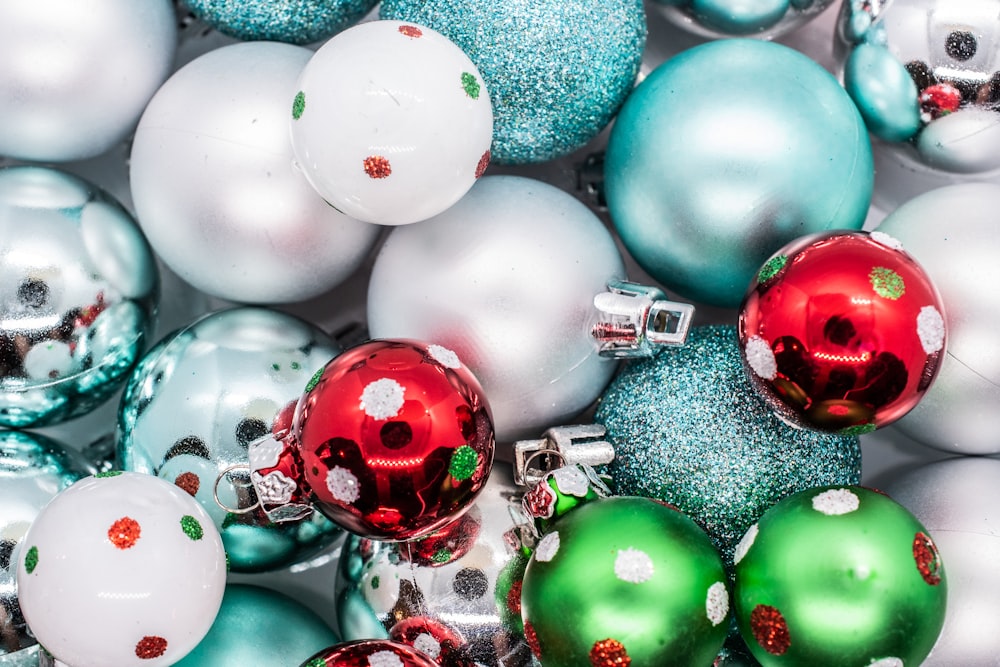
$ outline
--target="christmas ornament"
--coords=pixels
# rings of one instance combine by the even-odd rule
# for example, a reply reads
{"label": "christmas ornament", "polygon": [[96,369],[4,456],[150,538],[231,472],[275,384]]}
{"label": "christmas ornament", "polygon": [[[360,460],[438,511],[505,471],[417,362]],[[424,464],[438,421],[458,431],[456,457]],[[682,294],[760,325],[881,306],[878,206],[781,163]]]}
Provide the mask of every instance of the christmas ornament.
{"label": "christmas ornament", "polygon": [[666,351],[654,358],[629,363],[600,399],[594,420],[606,427],[608,440],[615,446],[615,459],[608,467],[616,493],[653,497],[677,506],[705,529],[730,566],[734,547],[746,530],[776,501],[801,489],[830,483],[854,484],[860,480],[861,451],[856,437],[833,435],[791,428],[776,417],[758,398],[742,367],[735,326],[710,326],[693,328],[684,347]]}
{"label": "christmas ornament", "polygon": [[93,472],[92,466],[77,453],[41,435],[17,431],[0,431],[0,656],[16,653],[36,642],[29,634],[18,604],[13,556],[30,524],[45,505],[54,495]]}
{"label": "christmas ornament", "polygon": [[302,664],[301,667],[438,667],[434,660],[424,653],[398,642],[382,639],[368,639],[342,643],[321,651]]}
{"label": "christmas ornament", "polygon": [[288,99],[295,95],[297,77],[313,53],[307,49],[279,43],[257,42],[226,46],[210,51],[176,72],[158,91],[143,114],[133,142],[130,164],[131,189],[140,224],[160,257],[180,277],[201,290],[221,298],[245,303],[279,303],[305,300],[331,289],[356,270],[374,245],[380,228],[341,215],[316,194],[296,167],[287,128]]}
{"label": "christmas ornament", "polygon": [[526,639],[536,658],[546,667],[595,665],[611,667],[615,665],[710,664],[722,646],[728,629],[729,597],[723,565],[706,534],[678,510],[647,498],[617,497],[590,502],[564,515],[537,545],[524,575],[521,604]]}
{"label": "christmas ornament", "polygon": [[273,667],[299,667],[304,658],[339,641],[335,633],[312,611],[292,598],[270,589],[252,585],[232,583],[226,586],[219,613],[207,635],[187,656],[177,663],[177,667],[238,667],[255,664]]}
{"label": "christmas ornament", "polygon": [[353,536],[348,537],[341,554],[336,589],[338,624],[344,639],[390,638],[420,649],[442,665],[481,665],[487,667],[528,667],[531,663],[530,653],[518,627],[511,623],[515,615],[520,622],[520,581],[525,563],[521,562],[521,572],[513,572],[519,558],[505,540],[505,533],[512,528],[518,493],[508,469],[497,466],[469,511],[429,536],[406,542],[377,542]]}
{"label": "christmas ornament", "polygon": [[915,198],[894,211],[880,223],[878,230],[895,237],[922,266],[937,288],[946,307],[945,317],[948,333],[947,353],[941,357],[940,372],[920,403],[897,423],[897,429],[921,443],[946,451],[967,454],[987,454],[1000,452],[997,434],[1000,424],[1000,348],[996,341],[994,324],[1000,321],[1000,296],[994,286],[1000,284],[1000,270],[993,259],[1000,250],[1000,239],[996,234],[996,212],[1000,206],[1000,185],[971,183],[940,188]]}
{"label": "christmas ornament", "polygon": [[944,621],[947,585],[941,559],[928,531],[906,509],[880,492],[855,486],[824,486],[798,492],[774,505],[746,534],[737,547],[734,610],[742,635],[758,660],[766,667],[781,665],[919,665],[933,646]]}
{"label": "christmas ornament", "polygon": [[[849,97],[830,74],[802,53],[772,42],[731,39],[707,43],[682,52],[656,68],[626,101],[610,135],[605,163],[605,192],[612,220],[627,250],[654,279],[684,297],[712,305],[736,308],[759,265],[775,250],[803,234],[831,229],[861,229],[874,187],[871,150],[863,122]],[[726,102],[706,90],[725,91]]]}
{"label": "christmas ornament", "polygon": [[18,557],[17,582],[24,618],[41,645],[58,660],[74,667],[105,665],[170,665],[182,658],[206,635],[219,609],[227,576],[221,539],[201,505],[176,486],[149,475],[116,471],[80,480],[54,498],[36,517],[24,538]]}
{"label": "christmas ornament", "polygon": [[713,39],[725,37],[750,36],[770,39],[790,32],[818,16],[831,4],[833,0],[768,0],[753,2],[746,2],[742,0],[656,0],[661,12],[677,26],[694,34]]}
{"label": "christmas ornament", "polygon": [[532,485],[522,498],[522,507],[525,514],[533,520],[536,530],[540,535],[549,532],[561,517],[585,504],[612,495],[604,481],[599,478],[593,468],[579,464],[565,465],[545,473],[537,484]]}
{"label": "christmas ornament", "polygon": [[152,328],[158,291],[158,273],[155,260],[135,222],[119,204],[94,186],[74,176],[48,168],[27,166],[0,169],[0,302],[0,425],[10,427],[43,426],[85,414],[108,399],[122,384],[144,348]]}
{"label": "christmas ornament", "polygon": [[380,17],[426,25],[445,34],[467,53],[482,74],[494,105],[494,124],[491,156],[497,163],[520,164],[548,161],[573,152],[592,140],[610,121],[634,86],[647,33],[643,4],[638,0],[601,0],[597,2],[542,0],[521,0],[498,3],[487,0],[385,0],[380,6]]}
{"label": "christmas ornament", "polygon": [[846,232],[807,235],[781,248],[761,267],[741,306],[739,321],[740,345],[751,381],[767,402],[783,419],[800,426],[841,433],[865,433],[894,422],[915,406],[934,379],[944,352],[946,328],[941,301],[931,280],[916,261],[902,249],[897,240],[883,233]]}
{"label": "christmas ornament", "polygon": [[298,90],[289,100],[292,145],[301,171],[320,195],[337,209],[362,221],[391,225],[411,223],[434,216],[458,201],[484,172],[489,162],[493,120],[489,92],[477,68],[461,49],[441,34],[424,26],[396,21],[373,21],[352,27],[325,43],[306,64],[297,82]]}
{"label": "christmas ornament", "polygon": [[27,5],[6,2],[0,9],[0,60],[6,63],[0,76],[0,155],[37,162],[62,162],[95,157],[126,137],[159,85],[165,80],[172,66],[177,40],[176,17],[170,0],[135,3],[130,0],[112,0],[83,4],[53,0],[45,0]]}
{"label": "christmas ornament", "polygon": [[200,19],[220,32],[242,40],[268,40],[304,44],[326,39],[361,19],[375,5],[377,0],[262,0],[184,0],[183,4]]}
{"label": "christmas ornament", "polygon": [[857,104],[871,132],[892,147],[904,164],[963,174],[989,173],[1000,167],[1000,123],[994,110],[1000,98],[1000,81],[996,74],[996,61],[1000,53],[996,13],[989,3],[950,3],[933,0],[905,0],[890,3],[844,2],[835,35],[846,89]]}
{"label": "christmas ornament", "polygon": [[467,510],[485,483],[493,461],[494,435],[489,409],[480,385],[454,352],[437,344],[406,340],[376,340],[353,347],[328,363],[313,376],[295,408],[289,433],[254,443],[249,452],[251,476],[262,505],[272,518],[299,518],[309,502],[336,523],[358,535],[379,539],[407,540],[431,534]]}
{"label": "christmas ornament", "polygon": [[490,401],[500,442],[533,436],[553,424],[566,423],[592,403],[613,375],[617,365],[600,356],[591,332],[594,295],[605,291],[609,281],[624,278],[625,267],[611,235],[593,212],[569,194],[539,181],[513,176],[487,176],[450,210],[418,225],[397,228],[390,233],[375,260],[368,289],[368,324],[372,336],[381,338],[404,337],[435,341],[455,351],[476,375]]}
{"label": "christmas ornament", "polygon": [[987,665],[996,662],[1000,641],[993,629],[1000,610],[1000,584],[995,575],[995,564],[1000,556],[1000,540],[995,527],[1000,516],[1000,494],[995,483],[1000,471],[1000,462],[992,458],[956,458],[924,465],[895,475],[884,486],[893,498],[909,509],[926,528],[937,546],[948,570],[947,610],[941,634],[928,658],[921,664],[925,667],[949,667],[953,665]]}
{"label": "christmas ornament", "polygon": [[221,533],[232,570],[242,572],[266,571],[309,559],[334,541],[342,532],[320,514],[298,524],[273,524],[260,508],[245,513],[227,512],[222,506],[236,508],[247,489],[225,473],[234,465],[248,466],[248,444],[273,430],[285,406],[297,400],[311,377],[342,349],[317,328],[292,316],[268,309],[244,307],[211,313],[167,337],[142,359],[129,381],[122,398],[116,435],[117,459],[123,469],[156,475],[182,487],[202,504]]}

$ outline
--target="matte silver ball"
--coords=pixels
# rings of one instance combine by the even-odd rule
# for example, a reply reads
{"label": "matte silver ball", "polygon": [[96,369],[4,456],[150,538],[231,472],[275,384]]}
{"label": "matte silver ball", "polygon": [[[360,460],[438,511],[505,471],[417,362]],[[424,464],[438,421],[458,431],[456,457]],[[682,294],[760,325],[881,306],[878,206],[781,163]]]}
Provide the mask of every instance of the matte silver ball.
{"label": "matte silver ball", "polygon": [[349,218],[331,207],[313,190],[295,165],[288,128],[298,75],[313,53],[304,47],[268,42],[249,42],[222,47],[200,56],[177,72],[161,87],[144,112],[133,142],[130,170],[132,193],[139,222],[160,258],[181,278],[208,294],[237,302],[261,304],[303,301],[333,288],[358,268],[375,244],[380,227]]}
{"label": "matte silver ball", "polygon": [[1000,462],[994,458],[972,458],[956,458],[929,464],[894,477],[883,489],[912,512],[928,530],[938,548],[948,576],[947,612],[941,634],[923,667],[940,667],[997,665],[1000,652],[1000,636],[995,629],[1000,613],[1000,571],[996,568],[1000,557],[1000,472]]}
{"label": "matte silver ball", "polygon": [[176,15],[171,0],[102,0],[82,3],[71,0],[34,0],[30,2],[0,2],[0,138],[0,154],[25,160],[63,162],[93,157],[111,148],[131,131],[150,98],[171,71],[177,43]]}
{"label": "matte silver ball", "polygon": [[567,423],[592,403],[610,380],[617,366],[599,355],[590,334],[594,295],[606,291],[608,280],[625,278],[624,264],[611,235],[594,213],[570,195],[550,185],[520,176],[483,177],[455,206],[429,220],[392,230],[376,258],[368,291],[368,323],[373,338],[413,338],[443,345],[461,357],[480,381],[492,408],[498,441],[504,442],[536,436],[551,426]]}
{"label": "matte silver ball", "polygon": [[917,441],[945,451],[968,454],[1000,453],[1000,339],[997,335],[1000,318],[1000,238],[997,232],[997,212],[1000,208],[1000,186],[994,184],[970,183],[939,188],[910,200],[883,220],[877,230],[893,237],[922,265],[941,295],[948,332],[948,350],[936,379],[919,404],[895,425],[898,429]]}

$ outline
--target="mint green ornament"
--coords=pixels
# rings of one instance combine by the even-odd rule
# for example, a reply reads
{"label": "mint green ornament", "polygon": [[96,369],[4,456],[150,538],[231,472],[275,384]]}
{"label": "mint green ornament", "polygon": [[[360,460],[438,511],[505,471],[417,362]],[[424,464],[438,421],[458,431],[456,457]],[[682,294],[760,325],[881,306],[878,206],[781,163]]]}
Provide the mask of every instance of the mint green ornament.
{"label": "mint green ornament", "polygon": [[907,510],[884,494],[858,486],[827,486],[801,491],[777,503],[749,530],[736,548],[734,608],[740,631],[757,660],[765,667],[835,665],[890,667],[916,667],[927,657],[943,626],[947,592],[945,574],[938,551],[924,526]]}
{"label": "mint green ornament", "polygon": [[706,534],[688,516],[657,501],[638,497],[615,497],[591,501],[564,515],[537,545],[523,577],[521,602],[525,637],[534,654],[545,667],[610,667],[627,664],[638,665],[711,665],[725,639],[728,627],[729,596],[722,561]]}

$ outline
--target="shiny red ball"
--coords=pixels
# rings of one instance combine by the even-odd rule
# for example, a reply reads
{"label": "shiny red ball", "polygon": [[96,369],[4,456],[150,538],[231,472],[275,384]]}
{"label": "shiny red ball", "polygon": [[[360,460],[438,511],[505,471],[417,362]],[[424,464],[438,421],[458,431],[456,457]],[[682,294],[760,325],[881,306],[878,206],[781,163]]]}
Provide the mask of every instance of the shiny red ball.
{"label": "shiny red ball", "polygon": [[440,666],[427,654],[399,642],[388,640],[369,639],[342,643],[328,648],[316,654],[304,663],[304,667],[438,667]]}
{"label": "shiny red ball", "polygon": [[849,434],[862,434],[896,421],[915,406],[934,379],[945,352],[945,323],[939,295],[923,269],[889,236],[876,232],[830,232],[803,237],[784,247],[764,264],[743,300],[739,316],[739,341],[751,381],[776,413],[790,423],[819,430]]}
{"label": "shiny red ball", "polygon": [[[415,539],[434,532],[466,511],[487,480],[494,456],[494,431],[490,412],[479,383],[453,352],[440,346],[407,340],[376,340],[354,347],[330,361],[312,380],[297,404],[285,445],[294,455],[281,457],[277,470],[298,484],[297,494],[339,525],[356,534],[374,539],[395,541]],[[266,476],[274,469],[259,471]]]}

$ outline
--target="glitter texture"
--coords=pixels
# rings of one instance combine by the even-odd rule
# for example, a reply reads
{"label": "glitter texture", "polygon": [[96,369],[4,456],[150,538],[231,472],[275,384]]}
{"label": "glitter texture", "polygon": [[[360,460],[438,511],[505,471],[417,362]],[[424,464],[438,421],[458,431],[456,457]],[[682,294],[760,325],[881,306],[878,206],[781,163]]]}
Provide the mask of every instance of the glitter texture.
{"label": "glitter texture", "polygon": [[475,449],[468,445],[462,445],[453,452],[449,466],[449,472],[456,480],[463,481],[470,479],[478,466],[479,456]]}
{"label": "glitter texture", "polygon": [[593,667],[628,667],[632,662],[623,644],[617,640],[609,638],[594,643],[589,653],[589,658],[590,662]]}
{"label": "glitter texture", "polygon": [[402,661],[393,651],[378,651],[368,656],[368,663],[369,667],[405,667]]}
{"label": "glitter texture", "polygon": [[319,658],[314,658],[303,665],[303,667],[327,667],[325,659]]}
{"label": "glitter texture", "polygon": [[886,267],[874,267],[869,274],[869,279],[875,293],[881,297],[891,300],[898,300],[905,292],[905,284],[902,277],[897,273],[891,269]]}
{"label": "glitter texture", "polygon": [[140,537],[141,531],[140,525],[133,519],[129,517],[122,517],[113,523],[107,532],[108,538],[116,548],[124,550],[132,547]]}
{"label": "glitter texture", "polygon": [[94,475],[95,478],[99,479],[115,477],[121,475],[123,471],[115,470],[110,470],[108,471],[100,472]]}
{"label": "glitter texture", "polygon": [[355,502],[360,496],[359,482],[356,476],[348,470],[340,466],[336,466],[330,469],[326,477],[326,485],[333,498],[341,502],[348,504]]}
{"label": "glitter texture", "polygon": [[552,471],[551,475],[560,493],[585,498],[590,487],[590,481],[587,475],[579,468],[575,466],[565,466]]}
{"label": "glitter texture", "polygon": [[773,380],[777,374],[777,362],[773,351],[766,341],[761,337],[755,335],[748,340],[746,345],[745,352],[748,364],[753,372],[758,376],[767,380]]}
{"label": "glitter texture", "polygon": [[136,644],[135,651],[135,655],[141,659],[153,659],[162,656],[166,651],[168,645],[167,640],[162,637],[156,636],[145,636]]}
{"label": "glitter texture", "polygon": [[781,499],[797,491],[819,486],[857,484],[860,480],[861,455],[858,439],[789,427],[772,413],[754,390],[742,363],[735,326],[693,327],[684,346],[666,349],[653,358],[629,362],[606,390],[595,413],[595,421],[607,427],[607,440],[615,447],[616,457],[608,468],[616,494],[652,497],[676,506],[706,530],[727,563],[731,564],[735,545],[768,508]]}
{"label": "glitter texture", "polygon": [[713,626],[717,626],[727,618],[729,611],[729,599],[728,592],[724,583],[720,581],[711,585],[708,590],[706,598],[706,616]]}
{"label": "glitter texture", "polygon": [[874,241],[891,249],[899,251],[903,250],[903,245],[898,239],[884,232],[873,231],[869,233],[869,237]]}
{"label": "glitter texture", "polygon": [[500,3],[489,0],[385,0],[380,7],[380,18],[409,21],[437,30],[459,46],[475,64],[490,95],[494,111],[493,159],[501,165],[544,162],[569,153],[585,145],[607,125],[633,87],[639,70],[646,36],[645,16],[641,0],[608,0],[598,3],[577,0],[510,0]]}
{"label": "glitter texture", "polygon": [[655,570],[652,560],[645,552],[631,548],[619,550],[614,563],[614,571],[617,578],[623,581],[636,584],[645,582],[653,575]]}
{"label": "glitter texture", "polygon": [[423,35],[422,31],[416,26],[410,25],[402,25],[398,27],[398,31],[405,36],[413,38],[418,38]]}
{"label": "glitter texture", "polygon": [[483,154],[477,164],[477,166],[474,174],[476,179],[480,178],[485,174],[491,159],[491,154],[489,150],[486,150]]}
{"label": "glitter texture", "polygon": [[900,659],[896,657],[887,657],[872,662],[864,667],[904,667],[904,662]]}
{"label": "glitter texture", "polygon": [[751,613],[751,628],[755,638],[760,646],[773,655],[781,655],[786,652],[791,643],[787,624],[780,611],[769,605],[757,605]]}
{"label": "glitter texture", "polygon": [[379,156],[375,155],[364,158],[363,163],[363,168],[366,174],[373,179],[384,179],[391,175],[392,170],[388,159],[383,156]]}
{"label": "glitter texture", "polygon": [[426,654],[433,659],[437,660],[441,652],[441,644],[430,634],[425,632],[420,634],[414,639],[413,644],[414,648]]}
{"label": "glitter texture", "polygon": [[25,570],[28,574],[32,574],[38,563],[38,554],[39,554],[37,546],[31,546],[26,553],[24,560]]}
{"label": "glitter texture", "polygon": [[913,555],[919,572],[926,583],[933,586],[940,584],[941,580],[940,572],[941,566],[940,556],[935,544],[928,535],[919,531],[915,536],[912,545]]}
{"label": "glitter texture", "polygon": [[195,496],[200,488],[200,478],[193,472],[188,471],[180,474],[176,477],[174,483],[180,488],[193,497]]}
{"label": "glitter texture", "polygon": [[747,554],[755,541],[759,531],[759,525],[755,523],[750,527],[736,545],[734,550],[733,565],[738,564]]}
{"label": "glitter texture", "polygon": [[833,516],[847,514],[856,511],[860,506],[860,500],[854,493],[847,489],[832,489],[818,494],[811,499],[813,509],[826,515]]}
{"label": "glitter texture", "polygon": [[541,649],[536,632],[530,621],[524,621],[524,633],[526,642],[535,658],[541,660]]}
{"label": "glitter texture", "polygon": [[185,515],[180,519],[180,524],[183,531],[191,540],[196,541],[201,540],[204,535],[204,531],[201,525],[196,518],[190,515]]}
{"label": "glitter texture", "polygon": [[936,353],[943,348],[945,336],[945,322],[940,312],[933,306],[923,306],[920,311],[917,318],[917,333],[924,351],[928,354]]}
{"label": "glitter texture", "polygon": [[481,87],[474,75],[468,72],[463,72],[461,75],[461,83],[462,87],[468,96],[473,99],[478,99],[480,94],[480,89]]}
{"label": "glitter texture", "polygon": [[788,257],[784,255],[778,255],[767,260],[758,273],[757,280],[760,283],[765,283],[779,273],[788,261]]}
{"label": "glitter texture", "polygon": [[439,345],[430,344],[427,349],[429,356],[446,368],[453,369],[462,367],[462,363],[456,353],[449,349]]}
{"label": "glitter texture", "polygon": [[294,97],[292,107],[292,116],[295,121],[302,117],[305,107],[305,94],[303,91],[299,91]]}
{"label": "glitter texture", "polygon": [[196,16],[222,33],[240,40],[278,41],[301,45],[326,39],[357,22],[376,4],[376,0],[184,0],[184,5]]}
{"label": "glitter texture", "polygon": [[522,507],[527,515],[534,518],[547,519],[553,516],[557,497],[555,492],[547,482],[543,480],[541,483],[537,484],[522,496]]}
{"label": "glitter texture", "polygon": [[555,557],[560,547],[560,537],[558,531],[553,531],[542,538],[537,545],[534,556],[537,561],[544,562],[549,562]]}
{"label": "glitter texture", "polygon": [[265,475],[261,475],[256,471],[251,473],[253,484],[261,502],[266,505],[283,505],[289,503],[297,486],[296,482],[278,470],[274,470]]}
{"label": "glitter texture", "polygon": [[317,370],[310,379],[306,385],[304,389],[305,393],[311,392],[318,384],[325,370],[325,367]]}
{"label": "glitter texture", "polygon": [[386,419],[397,416],[404,403],[404,388],[397,382],[389,378],[383,378],[374,381],[365,386],[360,397],[360,406],[366,415],[374,419]]}

